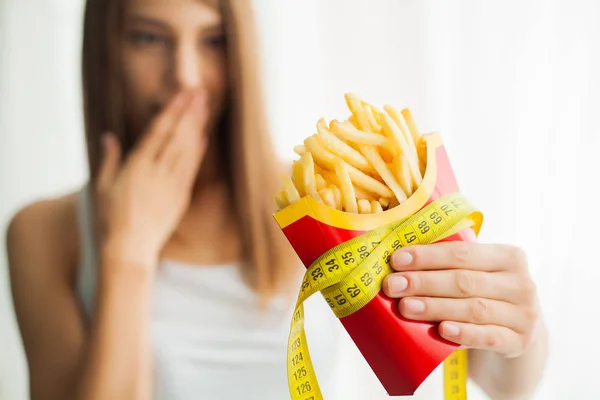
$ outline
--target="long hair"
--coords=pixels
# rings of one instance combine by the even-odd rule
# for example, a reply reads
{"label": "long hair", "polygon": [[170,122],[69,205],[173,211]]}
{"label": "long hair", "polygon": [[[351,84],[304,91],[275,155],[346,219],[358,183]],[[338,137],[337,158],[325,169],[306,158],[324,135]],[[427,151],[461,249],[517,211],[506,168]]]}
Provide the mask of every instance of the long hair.
{"label": "long hair", "polygon": [[[274,207],[273,197],[278,185],[278,175],[282,170],[278,162],[268,131],[261,90],[257,40],[250,0],[201,0],[221,11],[226,31],[228,74],[230,85],[229,102],[221,125],[223,132],[217,135],[224,168],[228,171],[227,179],[243,243],[243,272],[247,281],[264,299],[275,293],[288,278],[293,270],[294,258],[283,235],[272,218]],[[84,17],[84,31],[82,55],[83,100],[87,146],[91,181],[95,181],[102,155],[100,139],[102,132],[111,131],[117,135],[126,154],[135,146],[135,138],[127,128],[124,109],[124,91],[118,47],[124,0],[87,0]]]}

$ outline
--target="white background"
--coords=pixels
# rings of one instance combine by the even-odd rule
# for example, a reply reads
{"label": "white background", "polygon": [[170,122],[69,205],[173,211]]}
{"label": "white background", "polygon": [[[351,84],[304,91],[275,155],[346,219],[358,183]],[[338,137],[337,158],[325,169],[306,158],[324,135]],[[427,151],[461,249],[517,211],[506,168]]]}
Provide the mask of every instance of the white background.
{"label": "white background", "polygon": [[[593,1],[548,1],[456,2],[381,0],[338,0],[318,1],[256,0],[263,44],[264,73],[272,128],[281,157],[292,158],[291,147],[313,132],[317,118],[344,118],[347,114],[342,94],[352,90],[371,103],[410,107],[422,131],[441,131],[462,190],[486,215],[481,241],[512,243],[526,248],[551,334],[551,352],[548,369],[535,399],[588,399],[597,397],[597,374],[600,351],[596,337],[597,300],[595,296],[600,278],[600,264],[596,250],[598,214],[595,201],[598,197],[599,150],[600,70],[600,3]],[[82,0],[0,0],[0,227],[4,229],[11,214],[27,202],[75,189],[87,179],[80,107],[79,58]],[[25,364],[11,307],[3,249],[0,253],[0,400],[19,400],[27,398]],[[358,359],[356,371],[364,370]],[[482,398],[474,390],[472,398]]]}

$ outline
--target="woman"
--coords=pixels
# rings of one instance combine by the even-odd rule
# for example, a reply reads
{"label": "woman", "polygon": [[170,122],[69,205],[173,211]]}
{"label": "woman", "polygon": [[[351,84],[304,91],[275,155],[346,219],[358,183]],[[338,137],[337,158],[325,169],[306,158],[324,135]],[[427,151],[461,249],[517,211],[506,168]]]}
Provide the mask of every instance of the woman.
{"label": "woman", "polygon": [[[29,205],[14,216],[8,231],[8,252],[15,305],[29,366],[32,399],[262,398],[281,399],[288,397],[285,373],[286,331],[301,270],[271,218],[279,168],[267,136],[261,107],[251,14],[248,0],[88,0],[85,15],[83,66],[86,128],[90,166],[90,185],[78,193]],[[383,287],[390,296],[401,297],[400,310],[410,318],[443,321],[439,331],[449,339],[472,347],[471,377],[495,398],[517,398],[532,391],[540,376],[545,356],[545,334],[537,312],[535,294],[520,251],[507,246],[440,244],[406,250],[395,255],[394,264],[399,272],[390,276]],[[318,360],[320,352],[314,340],[310,349]],[[321,327],[326,336],[331,327],[325,323]]]}

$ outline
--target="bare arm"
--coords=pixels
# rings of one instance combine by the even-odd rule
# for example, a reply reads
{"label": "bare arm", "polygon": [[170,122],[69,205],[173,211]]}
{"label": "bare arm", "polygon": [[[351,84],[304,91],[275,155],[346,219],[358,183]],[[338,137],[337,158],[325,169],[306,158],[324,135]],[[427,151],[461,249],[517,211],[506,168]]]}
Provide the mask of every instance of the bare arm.
{"label": "bare arm", "polygon": [[86,399],[147,399],[140,392],[149,393],[150,379],[147,362],[149,321],[149,303],[153,278],[149,272],[151,268],[140,265],[131,265],[119,260],[105,258],[101,263],[101,272],[99,282],[96,310],[91,327],[85,362],[82,367],[82,373],[77,398]]}
{"label": "bare arm", "polygon": [[30,392],[32,399],[67,399],[72,398],[70,394],[77,381],[76,372],[80,364],[86,341],[86,334],[77,303],[73,295],[73,280],[68,267],[73,260],[72,251],[65,243],[75,238],[73,230],[74,216],[62,200],[35,204],[19,212],[10,223],[7,235],[7,248],[14,305],[29,368]]}
{"label": "bare arm", "polygon": [[73,199],[62,199],[34,204],[18,213],[9,226],[7,240],[11,280],[14,303],[29,366],[31,399],[106,399],[133,399],[141,380],[147,380],[139,364],[147,352],[146,336],[148,320],[147,308],[150,282],[143,274],[129,274],[130,269],[116,261],[111,264],[103,261],[102,270],[126,272],[122,273],[105,274],[100,283],[95,319],[89,332],[84,324],[74,292],[73,268],[65,268],[75,260],[71,243],[76,239]]}

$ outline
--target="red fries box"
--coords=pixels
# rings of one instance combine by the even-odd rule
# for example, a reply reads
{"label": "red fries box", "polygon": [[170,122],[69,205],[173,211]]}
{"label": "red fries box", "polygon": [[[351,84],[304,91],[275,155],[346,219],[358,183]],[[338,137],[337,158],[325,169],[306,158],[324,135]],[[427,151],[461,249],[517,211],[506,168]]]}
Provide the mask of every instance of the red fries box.
{"label": "red fries box", "polygon": [[[391,299],[381,292],[367,304],[356,312],[340,320],[346,330],[388,393],[393,396],[412,395],[437,366],[460,347],[440,337],[437,331],[437,324],[407,320],[398,313],[398,299]],[[409,199],[397,206],[386,211],[374,214],[352,214],[333,209],[306,196],[275,214],[275,219],[302,262],[307,268],[324,253],[337,245],[394,221],[409,217],[440,196],[457,193],[459,189],[439,133],[431,133],[423,136],[426,145],[427,163],[422,183]],[[474,241],[477,237],[472,227],[447,237],[442,241]],[[473,228],[478,231],[479,225]]]}

